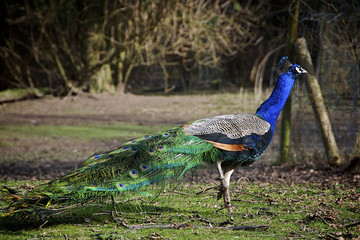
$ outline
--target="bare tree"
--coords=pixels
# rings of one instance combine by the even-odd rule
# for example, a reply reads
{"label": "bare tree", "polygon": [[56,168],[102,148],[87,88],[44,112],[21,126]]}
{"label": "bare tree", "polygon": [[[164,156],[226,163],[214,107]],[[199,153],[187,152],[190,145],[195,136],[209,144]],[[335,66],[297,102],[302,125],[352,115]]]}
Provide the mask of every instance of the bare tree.
{"label": "bare tree", "polygon": [[114,59],[115,72],[119,72],[114,81],[119,92],[125,91],[128,85],[130,75],[134,67],[142,65],[149,66],[156,64],[160,65],[163,71],[166,91],[169,74],[166,67],[181,64],[186,71],[190,71],[199,65],[215,67],[221,67],[222,63],[249,47],[257,44],[260,37],[255,29],[259,21],[259,17],[254,14],[252,10],[247,8],[235,9],[231,1],[207,1],[203,0],[159,1],[146,2],[138,0],[139,1],[120,1],[118,6],[114,7],[111,12],[105,14],[104,23],[109,29],[113,27],[114,31],[107,31],[104,37],[110,40],[111,46],[116,48],[117,54]]}
{"label": "bare tree", "polygon": [[323,141],[327,155],[329,159],[329,163],[338,167],[343,165],[343,159],[341,159],[336,141],[325,105],[323,97],[318,80],[314,75],[315,73],[314,67],[312,63],[310,52],[309,52],[305,38],[299,38],[296,42],[296,52],[299,59],[300,63],[308,72],[306,80],[306,84],[309,94],[310,101],[318,123],[320,127]]}

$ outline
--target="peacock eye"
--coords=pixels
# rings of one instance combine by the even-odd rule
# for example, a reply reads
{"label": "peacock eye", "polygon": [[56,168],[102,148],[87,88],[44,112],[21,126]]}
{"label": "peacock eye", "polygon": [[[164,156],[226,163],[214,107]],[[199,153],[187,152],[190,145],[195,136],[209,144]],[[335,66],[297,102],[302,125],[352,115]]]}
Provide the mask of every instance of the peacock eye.
{"label": "peacock eye", "polygon": [[162,151],[163,150],[163,146],[160,146],[160,144],[157,148],[158,151]]}
{"label": "peacock eye", "polygon": [[116,186],[119,190],[123,189],[125,186],[125,185],[121,183],[117,183]]}
{"label": "peacock eye", "polygon": [[162,135],[166,137],[170,135],[168,133],[164,133],[164,134]]}
{"label": "peacock eye", "polygon": [[150,148],[149,151],[150,154],[153,154],[154,152],[154,150]]}
{"label": "peacock eye", "polygon": [[146,171],[148,169],[147,165],[141,165],[140,168],[142,171]]}
{"label": "peacock eye", "polygon": [[137,171],[133,170],[132,169],[129,173],[129,175],[133,178],[137,178],[138,176],[138,175]]}
{"label": "peacock eye", "polygon": [[96,159],[100,157],[100,155],[96,155],[98,156],[95,156],[92,158]]}

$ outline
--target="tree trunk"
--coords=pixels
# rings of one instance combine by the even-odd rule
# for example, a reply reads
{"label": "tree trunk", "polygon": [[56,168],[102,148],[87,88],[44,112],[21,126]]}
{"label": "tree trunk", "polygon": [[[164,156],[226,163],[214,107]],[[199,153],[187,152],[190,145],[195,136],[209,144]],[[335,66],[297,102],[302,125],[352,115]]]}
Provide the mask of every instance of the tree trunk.
{"label": "tree trunk", "polygon": [[[281,131],[280,146],[280,153],[278,162],[281,163],[288,161],[289,157],[290,149],[291,117],[291,95],[290,95],[282,111]],[[286,49],[286,55],[292,60],[292,43],[296,40],[297,36],[298,23],[299,7],[299,0],[296,0],[291,13],[289,13],[288,18],[288,39]]]}
{"label": "tree trunk", "polygon": [[345,170],[356,172],[360,173],[360,133],[359,131],[356,138],[356,142],[352,153],[350,157],[350,163],[348,167]]}
{"label": "tree trunk", "polygon": [[296,52],[299,59],[300,64],[308,71],[307,77],[305,81],[312,107],[316,118],[319,125],[321,129],[322,137],[325,148],[329,161],[331,165],[339,166],[343,165],[343,161],[340,157],[339,151],[336,142],[331,126],[331,125],[326,109],[320,87],[319,83],[317,79],[313,74],[315,73],[310,54],[309,50],[308,50],[305,38],[299,38],[296,42]]}

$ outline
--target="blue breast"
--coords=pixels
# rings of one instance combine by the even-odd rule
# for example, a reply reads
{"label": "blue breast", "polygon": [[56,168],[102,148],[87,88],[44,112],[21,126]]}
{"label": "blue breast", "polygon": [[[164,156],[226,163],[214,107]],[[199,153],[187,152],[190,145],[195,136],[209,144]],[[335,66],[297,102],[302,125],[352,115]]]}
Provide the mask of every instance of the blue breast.
{"label": "blue breast", "polygon": [[220,158],[225,160],[224,164],[232,166],[246,166],[251,164],[261,157],[264,152],[270,143],[274,133],[270,130],[266,134],[262,135],[257,135],[253,134],[248,136],[243,137],[241,140],[248,149],[241,151],[223,151]]}

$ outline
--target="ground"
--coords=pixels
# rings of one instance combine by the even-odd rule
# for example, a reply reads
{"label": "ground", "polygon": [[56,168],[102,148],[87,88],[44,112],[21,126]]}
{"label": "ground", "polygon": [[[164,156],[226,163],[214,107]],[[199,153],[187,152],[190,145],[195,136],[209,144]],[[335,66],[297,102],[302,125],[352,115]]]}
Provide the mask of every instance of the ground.
{"label": "ground", "polygon": [[[255,112],[257,106],[261,103],[262,99],[255,100],[247,93],[237,94],[219,94],[182,95],[172,96],[142,96],[129,94],[117,95],[112,94],[82,95],[63,99],[48,96],[44,98],[21,101],[0,105],[0,129],[3,136],[0,136],[0,179],[53,179],[80,166],[83,161],[93,153],[113,149],[129,138],[141,135],[141,131],[135,130],[124,135],[116,132],[109,136],[98,127],[108,126],[112,127],[111,131],[122,130],[121,126],[143,126],[148,129],[149,133],[165,128],[182,124],[189,121],[206,117],[237,112],[244,113],[250,113]],[[358,175],[344,173],[331,170],[327,167],[324,159],[317,159],[309,164],[308,156],[317,158],[318,149],[313,149],[313,154],[307,151],[307,156],[303,156],[304,162],[278,167],[272,167],[267,164],[276,160],[278,145],[278,127],[272,143],[262,158],[254,165],[238,171],[234,174],[234,178],[246,177],[252,180],[266,181],[273,180],[299,180],[329,181],[329,177],[334,181],[354,183],[358,182]],[[295,119],[294,126],[301,125],[300,130],[312,132],[316,131],[314,119],[303,117],[300,125]],[[213,169],[196,175],[198,181],[208,181],[215,178],[217,172]],[[346,136],[338,139],[348,143],[349,139],[342,129],[346,128],[346,123],[335,115],[332,121],[338,123],[339,133]],[[314,142],[307,142],[305,137],[304,148],[314,147]],[[91,137],[81,137],[75,136],[80,127],[80,133]],[[59,129],[54,132],[51,128],[56,125]],[[71,125],[74,129],[63,129]],[[94,136],[94,128],[99,130]],[[66,135],[74,130],[74,135]],[[322,144],[317,142],[320,149]],[[309,136],[313,140],[315,136]]]}
{"label": "ground", "polygon": [[[127,136],[121,135],[102,136],[101,130],[96,136],[79,138],[75,136],[66,136],[66,128],[64,134],[47,130],[40,134],[17,135],[13,133],[25,130],[14,128],[14,126],[28,127],[34,131],[41,131],[35,127],[46,126],[71,126],[86,127],[89,132],[93,126],[113,126],[115,131],[118,125],[136,125],[150,127],[150,132],[185,123],[189,121],[210,116],[232,113],[253,113],[263,99],[256,100],[245,94],[229,94],[220,94],[180,95],[174,96],[144,96],[129,94],[118,95],[110,94],[99,94],[95,95],[85,94],[79,96],[62,99],[49,96],[41,99],[33,99],[0,105],[0,128],[4,134],[0,138],[0,179],[53,179],[80,166],[83,161],[93,153],[112,149],[118,147],[122,142],[139,134],[135,130]],[[271,179],[292,180],[297,179],[303,181],[313,180],[318,181],[333,181],[355,183],[359,180],[357,175],[349,174],[329,169],[323,159],[314,159],[322,163],[313,163],[309,165],[308,159],[304,159],[303,163],[297,162],[296,166],[292,165],[277,167],[271,167],[268,163],[276,160],[278,145],[278,127],[273,141],[263,157],[253,166],[241,169],[234,174],[234,178],[246,177],[252,180],[267,181]],[[196,175],[198,181],[213,179],[217,172],[213,169]],[[313,129],[316,124],[313,120],[304,118],[302,122],[302,129]],[[4,131],[10,129],[11,133]],[[340,130],[345,127],[339,126]],[[349,140],[344,136],[345,141]],[[335,116],[333,121],[337,121]]]}

